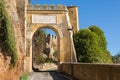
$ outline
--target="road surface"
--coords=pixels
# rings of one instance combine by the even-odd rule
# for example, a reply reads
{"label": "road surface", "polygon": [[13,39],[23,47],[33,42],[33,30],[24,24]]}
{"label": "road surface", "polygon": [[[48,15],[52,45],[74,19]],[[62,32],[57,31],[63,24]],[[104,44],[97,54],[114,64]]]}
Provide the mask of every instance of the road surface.
{"label": "road surface", "polygon": [[29,75],[29,79],[27,80],[70,80],[70,79],[59,73],[55,71],[50,71],[48,72],[34,72]]}

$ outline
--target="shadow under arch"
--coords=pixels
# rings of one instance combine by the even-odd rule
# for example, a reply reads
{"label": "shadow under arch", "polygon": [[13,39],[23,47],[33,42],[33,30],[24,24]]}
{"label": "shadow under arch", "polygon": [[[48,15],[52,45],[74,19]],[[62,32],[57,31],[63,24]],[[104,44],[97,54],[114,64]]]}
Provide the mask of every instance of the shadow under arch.
{"label": "shadow under arch", "polygon": [[[39,29],[44,29],[45,28],[50,29],[54,31],[56,35],[58,40],[57,39],[57,44],[58,58],[58,62],[57,62],[59,65],[60,61],[60,39],[63,37],[61,33],[57,28],[57,26],[52,26],[54,25],[50,26],[52,25],[45,25],[43,26],[38,25],[34,26],[37,28],[34,28],[33,32],[32,30],[32,40],[34,35]],[[40,71],[40,70],[33,68],[33,60],[32,62],[32,70],[36,71],[34,72]],[[33,56],[33,48],[32,50],[32,56]],[[50,71],[52,71],[51,69]],[[60,34],[61,34],[61,35],[60,36]],[[33,44],[32,45],[33,47]],[[32,57],[32,58],[33,58],[33,57]]]}

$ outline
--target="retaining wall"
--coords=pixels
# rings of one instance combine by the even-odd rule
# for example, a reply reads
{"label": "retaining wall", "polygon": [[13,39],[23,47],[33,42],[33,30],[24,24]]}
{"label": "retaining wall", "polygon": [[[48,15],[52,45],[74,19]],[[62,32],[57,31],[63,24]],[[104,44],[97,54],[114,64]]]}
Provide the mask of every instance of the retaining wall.
{"label": "retaining wall", "polygon": [[73,64],[69,63],[62,63],[59,68],[59,71],[62,72],[67,73],[65,74],[71,75],[77,79],[80,80],[120,80],[120,65],[118,64],[119,65],[115,64],[91,64],[77,63],[71,63]]}

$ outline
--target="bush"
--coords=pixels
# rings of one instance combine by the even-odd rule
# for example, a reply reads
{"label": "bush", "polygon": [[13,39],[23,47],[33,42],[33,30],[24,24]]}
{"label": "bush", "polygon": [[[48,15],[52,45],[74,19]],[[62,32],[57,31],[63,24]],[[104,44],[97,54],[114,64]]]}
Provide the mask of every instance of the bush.
{"label": "bush", "polygon": [[56,59],[58,57],[58,53],[56,49],[53,54],[53,55]]}
{"label": "bush", "polygon": [[53,61],[53,59],[51,58],[47,58],[46,61],[48,63],[52,63]]}
{"label": "bush", "polygon": [[23,80],[28,80],[28,75],[26,74],[24,74],[18,79]]}
{"label": "bush", "polygon": [[89,28],[85,29],[83,29],[78,32],[74,35],[74,42],[77,55],[77,58],[79,62],[90,63],[112,63],[112,59],[110,53],[107,49],[107,44],[106,39],[104,35],[104,33],[99,27],[95,26],[90,26]]}
{"label": "bush", "polygon": [[46,60],[41,54],[39,60],[41,64],[43,64],[47,61]]}

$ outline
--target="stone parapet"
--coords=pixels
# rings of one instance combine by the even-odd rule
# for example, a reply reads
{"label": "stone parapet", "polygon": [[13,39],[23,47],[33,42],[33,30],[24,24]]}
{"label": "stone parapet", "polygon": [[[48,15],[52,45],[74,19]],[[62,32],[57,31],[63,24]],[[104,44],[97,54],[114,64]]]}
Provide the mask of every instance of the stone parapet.
{"label": "stone parapet", "polygon": [[67,10],[67,7],[63,5],[59,4],[56,6],[52,4],[49,5],[45,4],[41,5],[37,4],[33,5],[32,4],[28,4],[27,6],[27,10]]}
{"label": "stone parapet", "polygon": [[120,64],[100,64],[86,63],[63,63],[59,65],[59,69],[57,69],[61,72],[63,72],[74,77],[75,78],[79,80],[120,80]]}

